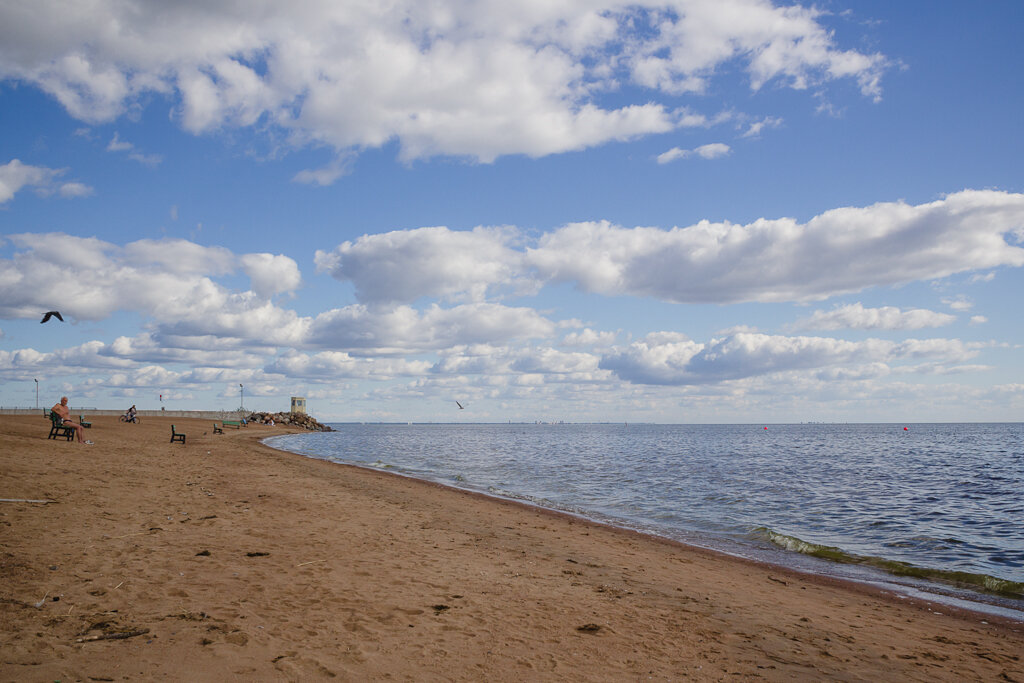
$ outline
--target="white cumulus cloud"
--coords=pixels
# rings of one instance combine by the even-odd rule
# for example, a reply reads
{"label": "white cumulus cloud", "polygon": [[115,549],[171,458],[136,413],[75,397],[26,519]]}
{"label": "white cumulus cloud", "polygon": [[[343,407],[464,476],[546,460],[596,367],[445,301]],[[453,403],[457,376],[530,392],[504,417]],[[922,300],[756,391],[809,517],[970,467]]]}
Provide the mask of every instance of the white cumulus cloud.
{"label": "white cumulus cloud", "polygon": [[656,159],[659,164],[665,164],[680,159],[686,158],[692,156],[698,156],[704,159],[710,160],[726,156],[731,152],[730,146],[723,143],[712,143],[700,146],[692,150],[681,149],[677,147],[659,155]]}
{"label": "white cumulus cloud", "polygon": [[[85,4],[38,0],[32,3],[0,3],[0,78],[31,84],[55,97],[73,117],[91,123],[108,122],[160,96],[169,99],[179,125],[195,133],[240,126],[269,127],[284,131],[292,144],[324,144],[342,153],[398,141],[402,158],[409,160],[436,155],[464,156],[487,162],[507,153],[543,156],[688,126],[692,115],[679,108],[676,95],[703,91],[718,71],[741,70],[755,91],[769,82],[800,90],[836,79],[852,79],[867,98],[878,99],[887,61],[882,55],[841,48],[815,8],[776,5],[765,0],[687,0],[508,3],[497,0],[398,0],[386,3],[319,0],[181,3],[99,0]],[[647,88],[651,94],[647,102],[606,109],[598,98],[624,84]],[[159,158],[116,145],[144,163],[158,163]],[[298,179],[329,182],[329,172]]]}
{"label": "white cumulus cloud", "polygon": [[946,304],[953,310],[960,312],[966,312],[971,310],[974,305],[972,301],[965,296],[961,295],[954,297],[947,297],[942,299],[942,303]]}
{"label": "white cumulus cloud", "polygon": [[828,311],[815,311],[811,316],[796,323],[795,328],[802,329],[834,330],[845,329],[859,329],[910,330],[947,325],[955,321],[957,316],[921,309],[902,310],[896,307],[865,308],[860,302],[838,307]]}
{"label": "white cumulus cloud", "polygon": [[471,231],[452,231],[442,226],[364,236],[353,242],[345,242],[330,252],[318,250],[314,256],[318,271],[327,272],[339,280],[352,282],[361,301],[371,303],[396,302],[411,302],[426,296],[465,298],[475,301],[483,300],[488,290],[521,282],[523,277],[522,254],[511,247],[518,234],[512,229],[479,227]]}
{"label": "white cumulus cloud", "polygon": [[433,305],[420,312],[408,306],[371,307],[357,305],[329,311],[316,316],[305,342],[311,346],[345,350],[353,352],[387,354],[439,350],[462,344],[483,344],[552,336],[556,326],[533,309],[508,307],[487,303],[471,303],[446,309]]}
{"label": "white cumulus cloud", "polygon": [[67,169],[55,169],[42,166],[35,166],[23,163],[16,158],[5,164],[0,166],[0,206],[14,198],[15,194],[26,188],[34,188],[37,193],[44,196],[56,193],[65,198],[72,198],[90,196],[94,189],[80,182],[59,183],[58,178],[66,173]]}
{"label": "white cumulus cloud", "polygon": [[[278,309],[267,301],[268,296],[296,288],[301,280],[296,263],[284,255],[250,254],[238,256],[224,247],[209,247],[178,239],[140,240],[121,246],[93,238],[83,238],[60,233],[26,233],[7,236],[16,251],[11,259],[0,259],[0,317],[35,318],[42,311],[58,309],[75,320],[101,320],[122,309],[143,314],[162,324],[173,324],[189,329],[188,334],[219,333],[231,336],[298,338],[302,334],[296,314]],[[253,281],[253,292],[233,292],[212,278],[234,272],[241,267]]]}
{"label": "white cumulus cloud", "polygon": [[[829,210],[803,224],[789,218],[763,218],[746,225],[704,221],[684,228],[622,227],[604,221],[567,224],[531,242],[515,227],[480,228],[457,232],[441,226],[367,235],[315,254],[317,269],[354,285],[359,300],[367,304],[410,303],[425,297],[474,302],[508,293],[529,294],[550,283],[568,282],[588,292],[614,296],[647,297],[675,303],[711,303],[811,301],[876,287],[943,278],[956,273],[1024,265],[1024,249],[1017,245],[1014,233],[1024,225],[1024,194],[966,190],[920,206],[897,202]],[[828,314],[820,312],[800,326],[837,330],[842,325],[864,329],[915,329],[946,324],[953,319],[926,310],[865,309],[858,304]],[[944,299],[954,310],[969,310],[970,303],[961,297]]]}
{"label": "white cumulus cloud", "polygon": [[114,136],[108,144],[106,150],[112,152],[125,152],[129,158],[144,165],[155,166],[162,162],[162,156],[155,154],[145,154],[139,151],[134,144],[120,139],[119,135],[115,132]]}
{"label": "white cumulus cloud", "polygon": [[301,285],[301,276],[297,263],[291,258],[281,254],[260,253],[244,254],[239,259],[244,270],[251,280],[253,289],[258,295],[268,298],[276,294],[293,291]]}
{"label": "white cumulus cloud", "polygon": [[401,376],[421,376],[426,374],[431,366],[430,362],[395,358],[371,358],[354,356],[342,351],[324,351],[310,355],[289,350],[267,366],[267,371],[293,377],[307,378],[320,381],[339,378],[367,378],[372,377],[379,380],[386,380]]}
{"label": "white cumulus cloud", "polygon": [[697,385],[744,379],[776,373],[793,372],[831,373],[835,377],[842,377],[844,373],[864,374],[864,367],[872,368],[870,375],[884,374],[893,363],[929,360],[944,367],[952,363],[961,363],[977,354],[978,347],[949,339],[907,340],[900,343],[876,339],[855,342],[830,338],[739,333],[703,343],[682,339],[651,336],[603,356],[600,367],[611,371],[624,380],[640,384],[665,385]]}
{"label": "white cumulus cloud", "polygon": [[1024,194],[966,190],[920,206],[897,202],[830,210],[802,224],[792,219],[761,219],[745,225],[704,221],[686,228],[624,228],[605,222],[573,223],[544,235],[526,257],[542,280],[574,283],[587,292],[648,297],[679,303],[730,303],[746,301],[771,302],[816,300],[873,287],[940,278],[959,272],[1024,265],[1024,249],[1006,239],[1024,226]]}

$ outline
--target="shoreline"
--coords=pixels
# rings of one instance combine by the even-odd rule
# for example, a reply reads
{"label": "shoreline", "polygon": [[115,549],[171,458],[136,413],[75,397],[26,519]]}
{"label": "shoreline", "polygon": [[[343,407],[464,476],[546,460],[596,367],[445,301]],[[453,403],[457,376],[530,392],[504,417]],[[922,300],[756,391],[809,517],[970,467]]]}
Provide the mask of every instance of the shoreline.
{"label": "shoreline", "polygon": [[[94,420],[93,447],[47,440],[44,419],[0,416],[2,499],[56,500],[53,504],[0,503],[0,680],[116,680],[162,675],[173,680],[340,678],[344,680],[556,680],[569,678],[598,680],[759,678],[763,680],[1024,680],[1024,630],[1020,624],[911,599],[900,599],[886,591],[777,567],[515,501],[385,472],[321,460],[262,444],[259,440],[291,430],[258,426],[214,436],[205,420],[175,420],[189,444],[168,444],[169,418],[128,426],[108,417]],[[148,630],[125,638],[78,642],[80,638]]]}
{"label": "shoreline", "polygon": [[[939,605],[946,608],[975,613],[980,616],[1005,620],[1011,623],[1024,624],[1024,596],[980,589],[977,583],[959,583],[954,579],[942,580],[957,573],[875,556],[856,556],[831,547],[826,549],[849,559],[843,561],[792,550],[777,544],[759,544],[752,540],[686,529],[644,528],[643,524],[620,518],[588,512],[569,502],[556,502],[510,491],[492,491],[428,474],[413,473],[389,464],[384,466],[334,459],[330,457],[276,446],[268,442],[276,437],[270,436],[260,442],[282,452],[373,472],[406,478],[489,498],[565,515],[572,518],[637,533],[651,538],[679,543],[686,547],[704,549],[724,556],[762,564],[770,568],[784,568],[798,573],[866,586]],[[965,574],[968,578],[1019,587],[1021,583],[987,574]],[[885,565],[906,569],[903,573],[887,571]],[[808,542],[792,539],[809,546]]]}

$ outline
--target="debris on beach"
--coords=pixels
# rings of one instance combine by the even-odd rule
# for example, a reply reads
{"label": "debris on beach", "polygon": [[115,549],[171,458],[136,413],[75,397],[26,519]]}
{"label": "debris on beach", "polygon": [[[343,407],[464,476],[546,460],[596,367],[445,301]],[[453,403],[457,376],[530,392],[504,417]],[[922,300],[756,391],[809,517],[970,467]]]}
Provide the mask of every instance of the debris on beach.
{"label": "debris on beach", "polygon": [[319,422],[314,418],[308,414],[304,413],[280,412],[276,413],[258,412],[252,412],[245,418],[248,423],[263,424],[272,420],[275,425],[291,425],[298,426],[311,431],[329,432],[334,430],[332,428]]}
{"label": "debris on beach", "polygon": [[75,642],[80,643],[104,640],[115,640],[126,639],[150,633],[148,628],[102,633],[101,634],[78,638]]}

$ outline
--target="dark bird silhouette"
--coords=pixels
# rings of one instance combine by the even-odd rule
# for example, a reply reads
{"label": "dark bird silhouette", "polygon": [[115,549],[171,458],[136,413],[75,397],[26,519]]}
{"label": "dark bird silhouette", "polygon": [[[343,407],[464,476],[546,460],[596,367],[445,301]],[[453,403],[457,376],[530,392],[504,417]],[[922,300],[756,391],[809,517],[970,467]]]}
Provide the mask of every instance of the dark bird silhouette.
{"label": "dark bird silhouette", "polygon": [[51,317],[55,317],[62,322],[65,322],[59,311],[50,311],[45,314],[40,323],[45,323],[51,319]]}
{"label": "dark bird silhouette", "polygon": [[457,401],[455,401],[460,410],[464,409],[464,406],[460,403]]}

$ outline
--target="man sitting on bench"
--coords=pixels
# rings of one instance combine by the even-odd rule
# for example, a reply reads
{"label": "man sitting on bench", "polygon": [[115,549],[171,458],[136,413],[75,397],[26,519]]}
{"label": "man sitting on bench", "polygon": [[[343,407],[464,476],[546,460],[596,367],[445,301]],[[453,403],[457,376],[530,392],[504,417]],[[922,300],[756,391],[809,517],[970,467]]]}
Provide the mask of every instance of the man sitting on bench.
{"label": "man sitting on bench", "polygon": [[92,441],[84,441],[83,436],[84,427],[70,419],[70,411],[67,405],[68,399],[65,395],[51,410],[61,418],[62,424],[66,427],[71,427],[75,430],[76,442],[83,443],[92,444]]}

